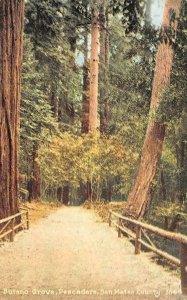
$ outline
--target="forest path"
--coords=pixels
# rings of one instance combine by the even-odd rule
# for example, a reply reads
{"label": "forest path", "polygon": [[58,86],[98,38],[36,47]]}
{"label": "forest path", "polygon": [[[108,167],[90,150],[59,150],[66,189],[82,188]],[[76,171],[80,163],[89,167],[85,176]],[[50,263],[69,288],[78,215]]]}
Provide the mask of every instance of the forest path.
{"label": "forest path", "polygon": [[[110,228],[107,224],[100,222],[99,218],[91,211],[79,207],[61,208],[44,219],[33,225],[29,231],[20,232],[16,237],[14,243],[6,243],[0,247],[0,264],[1,268],[0,279],[0,299],[65,299],[80,300],[101,299],[105,300],[130,299],[179,299],[181,296],[169,297],[167,295],[168,291],[173,292],[179,291],[180,285],[179,279],[151,261],[147,254],[142,254],[138,256],[134,255],[134,248],[126,238],[119,239],[115,230]],[[26,296],[7,296],[4,289],[12,289],[9,292],[15,293],[14,288],[20,293],[23,290],[30,295]],[[69,289],[73,293],[82,289],[82,294],[87,290],[90,295],[75,295],[68,296],[63,294]],[[35,292],[40,293],[44,293],[51,289],[49,296],[44,295],[40,296],[34,295]],[[97,296],[92,295],[96,292]]]}

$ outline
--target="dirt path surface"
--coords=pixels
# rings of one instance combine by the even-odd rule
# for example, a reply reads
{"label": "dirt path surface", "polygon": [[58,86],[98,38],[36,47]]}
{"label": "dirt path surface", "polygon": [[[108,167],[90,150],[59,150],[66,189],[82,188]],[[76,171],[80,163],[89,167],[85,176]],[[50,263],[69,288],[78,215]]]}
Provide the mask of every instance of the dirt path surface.
{"label": "dirt path surface", "polygon": [[[21,232],[17,235],[14,243],[9,243],[5,244],[0,247],[0,288],[1,292],[0,299],[43,299],[49,299],[94,300],[143,299],[180,299],[179,295],[171,296],[171,294],[177,293],[180,289],[180,279],[172,275],[159,266],[154,263],[144,254],[137,256],[134,255],[134,248],[127,239],[123,238],[119,239],[114,229],[109,228],[107,224],[101,223],[99,219],[90,211],[80,208],[62,208],[52,214],[46,218],[33,225],[29,231]],[[27,295],[22,296],[23,292]]]}

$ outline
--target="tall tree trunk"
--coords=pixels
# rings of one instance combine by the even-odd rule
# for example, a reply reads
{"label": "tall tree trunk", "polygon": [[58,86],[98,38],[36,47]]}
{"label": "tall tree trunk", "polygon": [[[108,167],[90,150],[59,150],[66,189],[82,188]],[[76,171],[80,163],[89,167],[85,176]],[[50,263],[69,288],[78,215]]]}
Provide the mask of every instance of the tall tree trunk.
{"label": "tall tree trunk", "polygon": [[[125,214],[133,217],[134,218],[142,218],[149,206],[152,183],[154,178],[160,161],[165,134],[165,125],[153,120],[152,115],[154,111],[158,108],[160,96],[168,85],[169,85],[174,52],[173,47],[167,35],[171,31],[175,33],[177,26],[177,18],[179,17],[181,0],[166,0],[165,5],[162,25],[163,41],[159,46],[157,53],[153,84],[151,103],[150,114],[147,130],[144,142],[140,164],[135,181],[128,198],[127,207]],[[176,17],[174,23],[172,20],[174,13]]]}
{"label": "tall tree trunk", "polygon": [[82,133],[88,133],[89,131],[89,103],[90,99],[89,94],[89,87],[90,83],[89,76],[89,69],[88,50],[88,30],[86,27],[84,35],[84,57],[83,76],[83,103],[82,122]]}
{"label": "tall tree trunk", "polygon": [[98,105],[98,83],[99,63],[99,35],[100,37],[99,30],[99,15],[98,0],[93,0],[92,11],[91,35],[91,47],[90,68],[90,93],[89,114],[89,131],[93,131],[97,129],[98,125],[97,113]]}
{"label": "tall tree trunk", "polygon": [[[99,76],[100,90],[99,88],[100,115],[100,130],[101,134],[105,135],[108,133],[109,111],[108,87],[109,69],[109,55],[110,51],[109,44],[109,19],[108,8],[104,0],[103,3],[100,8],[100,14],[99,18],[100,24],[100,59]],[[110,182],[108,180],[107,185],[107,189],[108,187],[107,193],[108,201],[112,200],[111,199],[112,193],[112,189],[110,185]]]}
{"label": "tall tree trunk", "polygon": [[0,0],[0,219],[18,212],[18,158],[19,136],[19,131],[20,91],[21,83],[20,82],[22,56],[23,34],[24,0]]}
{"label": "tall tree trunk", "polygon": [[33,147],[33,163],[32,172],[33,170],[31,185],[31,194],[30,198],[35,200],[39,200],[41,196],[41,185],[40,166],[38,160],[38,146],[36,143]]}

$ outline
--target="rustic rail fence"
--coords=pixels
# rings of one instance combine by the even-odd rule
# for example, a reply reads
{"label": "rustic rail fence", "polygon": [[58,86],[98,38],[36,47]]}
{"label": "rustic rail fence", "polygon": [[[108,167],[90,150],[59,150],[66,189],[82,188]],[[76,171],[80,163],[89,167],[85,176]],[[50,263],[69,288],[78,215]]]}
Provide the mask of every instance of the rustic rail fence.
{"label": "rustic rail fence", "polygon": [[[109,213],[109,226],[112,226],[112,224],[117,228],[118,232],[118,237],[121,237],[122,232],[123,233],[132,238],[135,242],[135,254],[141,254],[141,245],[144,245],[146,248],[163,257],[180,268],[181,272],[181,287],[183,295],[187,295],[187,236],[177,233],[170,232],[148,224],[135,220],[128,218],[110,210]],[[180,244],[180,260],[164,251],[161,250],[156,247],[149,237],[146,231],[148,231],[158,236],[171,240],[176,243]],[[125,222],[129,224],[129,223],[136,227],[134,232],[125,226]],[[141,238],[143,234],[147,242]]]}
{"label": "rustic rail fence", "polygon": [[[25,224],[28,231],[29,227],[29,212],[27,209],[21,208],[21,212],[20,212],[16,214],[0,220],[0,240],[8,236],[9,239],[12,243],[14,240],[15,234],[17,229],[18,229],[25,226]],[[21,220],[18,224],[16,220],[21,217]]]}

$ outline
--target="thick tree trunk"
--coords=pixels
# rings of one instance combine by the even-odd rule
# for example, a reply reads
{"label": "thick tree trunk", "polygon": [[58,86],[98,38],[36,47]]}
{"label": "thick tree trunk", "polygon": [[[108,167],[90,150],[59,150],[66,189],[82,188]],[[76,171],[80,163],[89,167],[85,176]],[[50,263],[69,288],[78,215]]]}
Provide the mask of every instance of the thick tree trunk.
{"label": "thick tree trunk", "polygon": [[41,185],[40,166],[38,160],[38,146],[36,143],[33,147],[33,171],[31,189],[31,196],[30,198],[34,200],[39,200],[41,196]]}
{"label": "thick tree trunk", "polygon": [[[176,31],[177,25],[177,18],[179,16],[181,0],[166,0],[162,25],[163,38],[163,42],[159,45],[157,53],[156,62],[153,85],[151,102],[150,115],[146,134],[144,142],[140,164],[135,181],[128,198],[126,214],[135,218],[142,218],[149,206],[152,183],[154,178],[160,161],[165,134],[165,126],[161,123],[154,121],[151,115],[158,108],[159,104],[160,96],[168,85],[169,85],[174,52],[171,44],[167,36],[169,30]],[[174,12],[176,16],[175,22],[171,22],[171,12]]]}
{"label": "thick tree trunk", "polygon": [[98,125],[97,111],[98,107],[98,83],[99,63],[99,35],[100,37],[99,30],[99,17],[98,0],[93,0],[92,14],[91,35],[91,47],[90,68],[90,93],[89,114],[89,131],[93,131],[97,129]]}
{"label": "thick tree trunk", "polygon": [[88,50],[88,31],[86,28],[84,36],[84,57],[83,76],[83,103],[82,122],[82,133],[88,133],[89,131],[89,101],[90,103],[89,90],[90,83],[89,74],[89,69]]}
{"label": "thick tree trunk", "polygon": [[20,85],[22,55],[23,35],[24,0],[0,0],[0,219],[18,212],[18,158],[19,136],[19,129]]}

